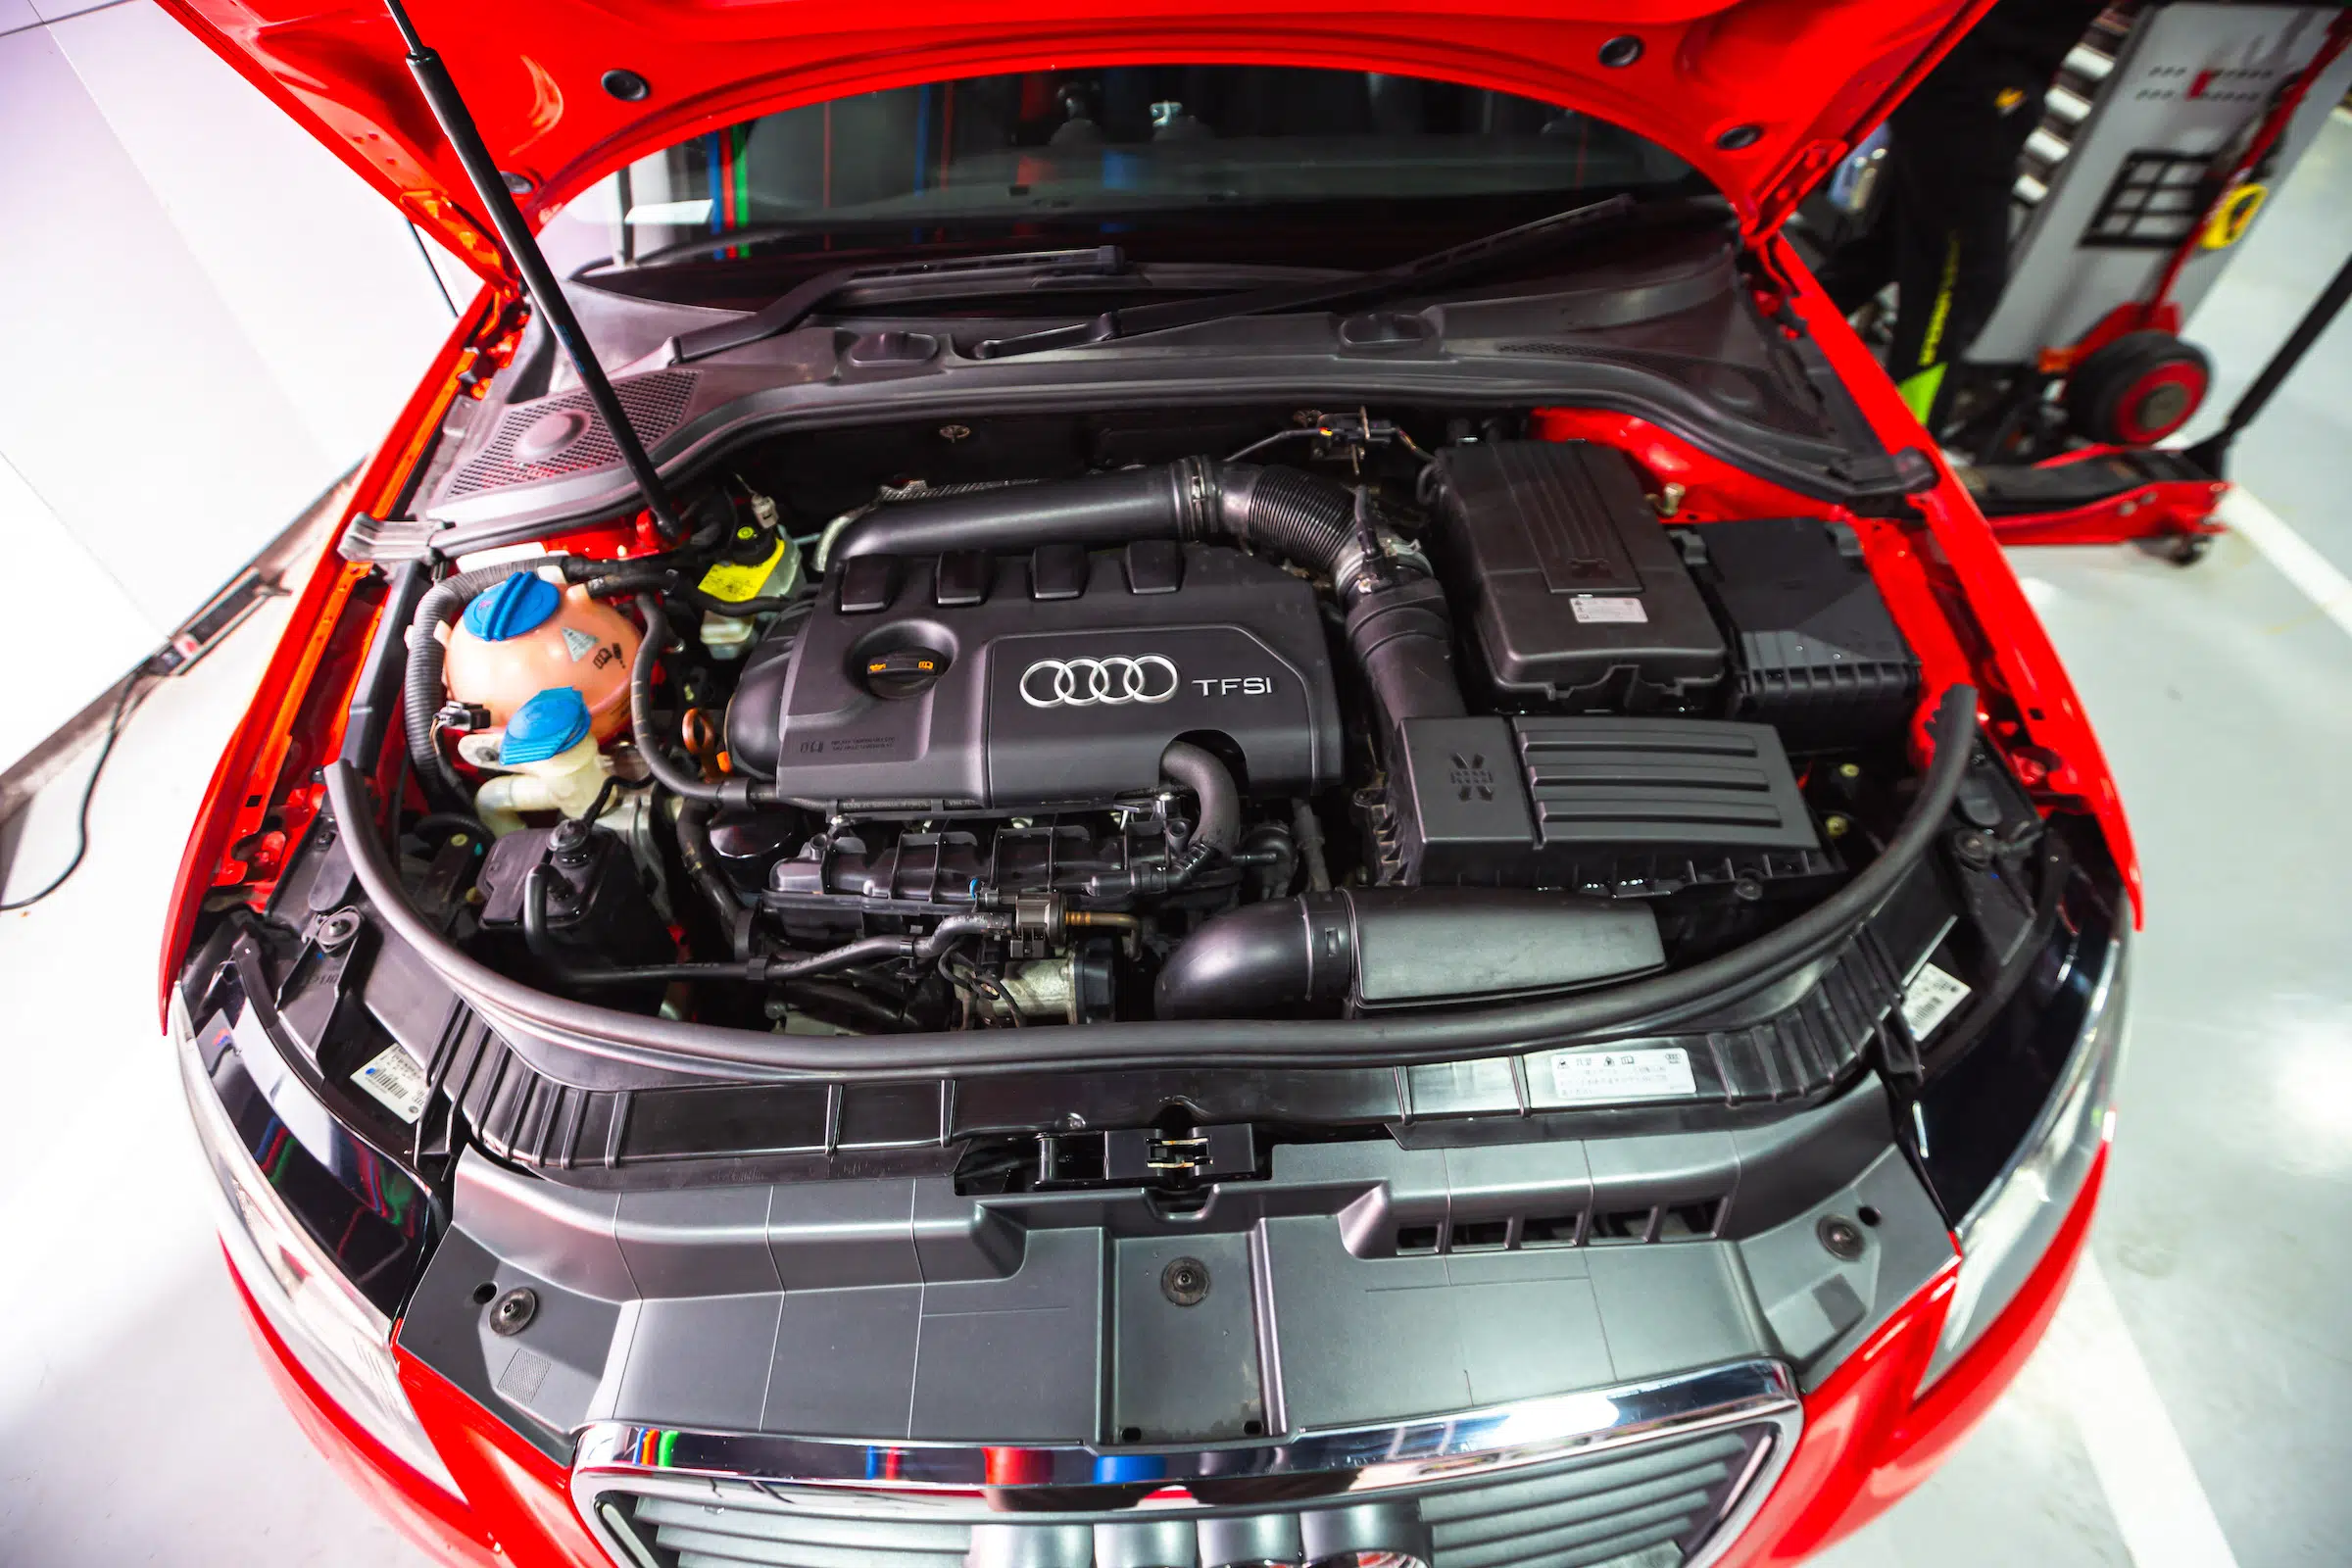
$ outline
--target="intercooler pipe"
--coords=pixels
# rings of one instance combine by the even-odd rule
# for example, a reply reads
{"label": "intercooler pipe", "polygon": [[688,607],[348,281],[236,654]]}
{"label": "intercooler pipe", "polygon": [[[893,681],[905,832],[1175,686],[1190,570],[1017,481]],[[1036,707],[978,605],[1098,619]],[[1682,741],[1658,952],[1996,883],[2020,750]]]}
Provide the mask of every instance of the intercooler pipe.
{"label": "intercooler pipe", "polygon": [[1634,977],[1663,968],[1664,953],[1654,913],[1647,904],[1522,890],[1468,888],[1376,888],[1328,891],[1242,906],[1206,921],[1171,953],[1155,984],[1155,1015],[1162,1020],[1241,1016],[1304,1016],[1541,997]]}
{"label": "intercooler pipe", "polygon": [[1259,548],[1330,578],[1347,614],[1348,645],[1390,725],[1406,718],[1458,716],[1466,711],[1452,662],[1449,618],[1441,587],[1428,577],[1391,567],[1361,509],[1361,493],[1292,468],[1187,458],[1170,465],[897,504],[868,513],[846,526],[833,547],[833,560],[871,555],[926,556],[960,550],[1004,553],[1062,541],[1103,546],[1148,539],[1221,540]]}
{"label": "intercooler pipe", "polygon": [[465,809],[468,804],[463,784],[439,748],[437,730],[444,694],[445,647],[437,633],[439,628],[456,620],[475,596],[516,573],[568,564],[565,556],[541,556],[488,565],[446,577],[427,591],[418,603],[408,629],[403,717],[407,747],[420,786],[434,806],[443,809]]}

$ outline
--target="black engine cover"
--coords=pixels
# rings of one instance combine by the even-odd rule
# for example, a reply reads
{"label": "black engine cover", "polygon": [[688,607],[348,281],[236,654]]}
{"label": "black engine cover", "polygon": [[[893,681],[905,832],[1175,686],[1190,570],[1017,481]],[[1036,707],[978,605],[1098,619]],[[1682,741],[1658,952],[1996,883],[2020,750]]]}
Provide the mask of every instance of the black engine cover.
{"label": "black engine cover", "polygon": [[728,713],[728,743],[736,765],[776,781],[784,795],[862,811],[920,811],[1092,805],[1157,787],[1161,751],[1176,737],[1224,736],[1243,765],[1238,781],[1250,795],[1308,794],[1339,782],[1343,740],[1327,643],[1310,584],[1234,548],[1152,542],[1089,554],[1074,546],[1049,546],[1026,557],[859,558],[836,564],[816,609],[795,634],[774,635],[751,656]]}

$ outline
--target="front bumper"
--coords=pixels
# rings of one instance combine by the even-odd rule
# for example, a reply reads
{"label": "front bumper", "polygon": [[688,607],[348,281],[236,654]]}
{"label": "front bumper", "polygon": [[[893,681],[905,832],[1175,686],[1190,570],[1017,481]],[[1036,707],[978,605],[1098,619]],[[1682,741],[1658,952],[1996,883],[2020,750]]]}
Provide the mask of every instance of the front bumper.
{"label": "front bumper", "polygon": [[[2089,933],[2033,1004],[2074,1031],[2026,1137],[1960,1222],[1957,1254],[1874,1083],[1823,1114],[1879,1128],[1880,1151],[1823,1199],[1748,1235],[1666,1238],[1668,1211],[1724,1192],[1693,1134],[1653,1140],[1654,1169],[1632,1169],[1637,1140],[1530,1146],[1554,1163],[1550,1183],[1497,1179],[1497,1151],[1436,1151],[1437,1175],[1416,1190],[1411,1150],[1374,1180],[1328,1165],[1246,1199],[1263,1208],[1222,1255],[1209,1229],[1183,1238],[1239,1301],[1237,1360],[1298,1362],[1300,1374],[1268,1379],[1226,1437],[1179,1443],[1120,1428],[1125,1414],[1184,1407],[1186,1379],[1129,1397],[1150,1363],[1212,1366],[1165,1301],[1122,1285],[1126,1262],[1160,1265],[1094,1193],[1092,1220],[1027,1211],[1012,1250],[987,1215],[944,1225],[909,1185],[894,1216],[778,1214],[782,1187],[674,1196],[580,1195],[464,1158],[454,1215],[397,1331],[355,1291],[332,1296],[334,1334],[287,1332],[318,1308],[270,1309],[287,1289],[327,1290],[337,1271],[254,1158],[254,1136],[221,1110],[221,1082],[267,1040],[176,1028],[198,1129],[229,1201],[222,1232],[268,1348],[320,1446],[358,1453],[379,1498],[406,1497],[412,1530],[450,1561],[474,1562],[491,1540],[510,1563],[669,1565],[681,1545],[711,1561],[1142,1565],[1305,1561],[1346,1550],[1419,1556],[1442,1567],[1521,1561],[1782,1563],[1826,1544],[1919,1481],[2014,1374],[2054,1309],[2096,1200],[2122,1028],[2122,934]],[[994,1395],[920,1438],[921,1377],[889,1393],[904,1425],[768,1422],[767,1386],[801,1379],[777,1412],[808,1411],[829,1367],[850,1405],[889,1365],[785,1313],[830,1301],[871,1326],[907,1301],[916,1333],[950,1348],[933,1382]],[[1571,1187],[1590,1215],[1635,1200],[1652,1205],[1644,1241],[1541,1249],[1527,1213],[1504,1228],[1520,1245],[1398,1254],[1399,1218],[1558,1202]],[[1005,1394],[1023,1382],[999,1331],[1060,1323],[1065,1359],[1107,1371],[1087,1396],[1112,1440],[1056,1441]],[[1395,1363],[1462,1380],[1426,1419],[1348,1421],[1346,1391],[1386,1381]],[[1091,1280],[1095,1345],[1027,1260],[1061,1255],[1092,1227],[1071,1281]],[[1879,1215],[1860,1264],[1823,1258],[1821,1218],[1868,1209]],[[416,1464],[382,1440],[385,1355],[430,1459]],[[1420,1309],[1433,1299],[1466,1303],[1520,1332],[1470,1344]],[[539,1315],[513,1338],[484,1327],[480,1292],[536,1291]],[[1752,1203],[1773,1162],[1768,1137],[1724,1138]],[[1597,1331],[1615,1366],[1655,1368],[1633,1378],[1578,1375],[1577,1346]],[[1365,1288],[1299,1293],[1304,1256]],[[1143,1354],[1119,1359],[1128,1305],[1172,1328],[1127,1336]],[[1593,1320],[1571,1321],[1561,1303],[1591,1300]],[[1704,1298],[1720,1308],[1667,1331]]]}

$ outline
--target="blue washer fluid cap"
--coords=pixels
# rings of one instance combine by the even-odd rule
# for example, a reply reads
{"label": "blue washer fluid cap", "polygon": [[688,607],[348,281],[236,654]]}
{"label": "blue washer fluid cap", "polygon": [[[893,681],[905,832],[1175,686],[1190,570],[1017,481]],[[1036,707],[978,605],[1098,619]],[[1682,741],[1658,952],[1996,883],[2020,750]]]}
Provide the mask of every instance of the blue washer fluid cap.
{"label": "blue washer fluid cap", "polygon": [[466,630],[484,641],[503,641],[527,634],[547,621],[562,607],[562,590],[534,572],[520,571],[487,588],[469,603],[463,617]]}
{"label": "blue washer fluid cap", "polygon": [[577,690],[565,686],[540,691],[519,707],[505,727],[500,754],[501,763],[512,767],[548,760],[572,748],[590,735],[591,719],[585,700]]}

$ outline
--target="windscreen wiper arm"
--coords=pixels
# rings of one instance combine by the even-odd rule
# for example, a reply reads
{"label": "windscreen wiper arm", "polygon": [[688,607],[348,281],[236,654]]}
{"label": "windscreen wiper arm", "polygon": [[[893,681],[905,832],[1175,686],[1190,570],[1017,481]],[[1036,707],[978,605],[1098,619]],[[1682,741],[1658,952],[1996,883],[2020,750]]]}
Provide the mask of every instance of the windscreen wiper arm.
{"label": "windscreen wiper arm", "polygon": [[1120,247],[1108,245],[1091,248],[872,264],[836,269],[807,279],[751,316],[679,335],[673,342],[673,362],[685,364],[789,332],[831,297],[855,286],[881,281],[930,277],[953,278],[982,274],[1035,275],[1040,278],[1118,274],[1126,270],[1126,259]]}
{"label": "windscreen wiper arm", "polygon": [[1102,313],[1091,320],[979,343],[974,357],[991,359],[1103,343],[1246,317],[1306,309],[1439,284],[1500,260],[1539,253],[1625,216],[1637,205],[1633,197],[1621,194],[1389,267],[1334,279],[1277,285],[1202,299],[1156,303]]}

